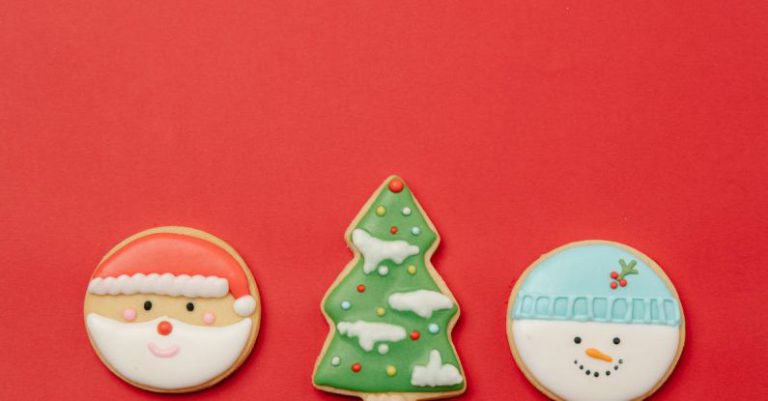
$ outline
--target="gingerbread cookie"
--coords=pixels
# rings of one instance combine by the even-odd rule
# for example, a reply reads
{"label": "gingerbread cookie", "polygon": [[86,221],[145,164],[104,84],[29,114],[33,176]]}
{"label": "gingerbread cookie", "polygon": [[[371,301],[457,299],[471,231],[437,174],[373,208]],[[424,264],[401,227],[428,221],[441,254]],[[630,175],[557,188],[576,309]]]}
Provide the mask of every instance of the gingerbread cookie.
{"label": "gingerbread cookie", "polygon": [[233,372],[248,356],[256,340],[260,321],[260,310],[258,290],[250,271],[236,251],[223,241],[202,231],[181,227],[161,227],[144,231],[129,237],[107,253],[96,269],[88,286],[84,309],[86,327],[91,344],[104,364],[115,374],[132,385],[154,392],[189,392],[212,386]]}
{"label": "gingerbread cookie", "polygon": [[507,330],[510,347],[518,365],[530,381],[552,399],[601,401],[638,400],[647,397],[660,387],[672,372],[683,349],[685,330],[683,311],[676,290],[660,267],[652,260],[635,249],[618,243],[605,241],[584,241],[568,244],[544,255],[527,269],[515,285],[510,297],[507,319]]}
{"label": "gingerbread cookie", "polygon": [[439,237],[435,228],[402,180],[397,177],[389,177],[368,201],[346,232],[346,241],[356,255],[333,284],[322,301],[322,310],[331,328],[314,370],[313,383],[317,388],[331,392],[357,396],[369,401],[409,401],[444,398],[460,394],[465,390],[466,383],[461,365],[451,339],[451,331],[459,316],[458,304],[429,261],[439,242]]}

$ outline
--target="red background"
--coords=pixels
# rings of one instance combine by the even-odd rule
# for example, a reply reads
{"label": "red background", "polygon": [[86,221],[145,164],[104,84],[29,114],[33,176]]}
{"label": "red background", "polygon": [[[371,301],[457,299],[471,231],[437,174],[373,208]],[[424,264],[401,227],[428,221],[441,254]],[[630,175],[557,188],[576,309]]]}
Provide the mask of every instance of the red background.
{"label": "red background", "polygon": [[627,243],[654,257],[664,267],[682,296],[688,327],[686,348],[674,375],[656,396],[658,400],[757,399],[768,393],[766,333],[767,134],[768,2],[572,1],[466,2],[281,1],[277,2],[103,1],[32,2],[0,1],[0,315],[0,399],[162,399],[122,383],[100,363],[86,339],[81,308],[89,276],[104,253],[129,234],[157,225],[189,225],[218,235],[239,250],[256,275],[266,312],[255,352],[232,378],[196,396],[202,399],[333,400],[341,398],[314,390],[309,376],[328,329],[318,307],[322,295],[351,257],[342,238],[345,228],[381,181],[391,173],[401,174],[412,187],[445,240],[433,261],[464,309],[453,335],[469,379],[465,400],[534,400],[542,398],[517,369],[508,349],[504,326],[507,297],[517,276],[540,254],[569,241],[601,237]]}

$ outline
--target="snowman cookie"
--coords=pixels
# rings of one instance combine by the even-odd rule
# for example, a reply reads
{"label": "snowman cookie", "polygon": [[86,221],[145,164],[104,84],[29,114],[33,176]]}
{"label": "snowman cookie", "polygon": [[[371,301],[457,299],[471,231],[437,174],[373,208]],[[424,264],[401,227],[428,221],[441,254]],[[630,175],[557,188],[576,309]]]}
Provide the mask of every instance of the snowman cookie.
{"label": "snowman cookie", "polygon": [[515,361],[530,381],[552,399],[600,401],[635,400],[643,399],[658,389],[672,372],[683,349],[685,330],[683,311],[675,288],[658,265],[639,251],[618,243],[605,241],[584,241],[565,245],[543,256],[529,267],[515,285],[510,297],[507,318],[508,339]]}
{"label": "snowman cookie", "polygon": [[98,266],[89,283],[84,306],[85,322],[90,342],[104,364],[115,374],[132,385],[154,392],[189,392],[212,386],[236,370],[248,356],[256,340],[260,321],[260,307],[257,287],[248,267],[235,250],[223,241],[202,231],[181,227],[161,227],[144,231],[129,237],[107,253]]}

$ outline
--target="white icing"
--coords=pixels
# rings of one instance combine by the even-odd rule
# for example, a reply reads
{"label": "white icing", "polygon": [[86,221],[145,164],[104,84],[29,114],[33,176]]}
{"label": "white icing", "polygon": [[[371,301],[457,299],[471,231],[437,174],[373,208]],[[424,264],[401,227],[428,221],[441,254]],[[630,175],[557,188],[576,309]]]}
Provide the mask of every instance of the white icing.
{"label": "white icing", "polygon": [[357,337],[359,342],[360,347],[367,351],[373,350],[375,343],[384,341],[393,342],[401,341],[406,338],[406,331],[403,327],[391,324],[360,321],[350,322],[342,321],[337,324],[337,328],[340,333],[350,338]]}
{"label": "white icing", "polygon": [[434,311],[453,308],[453,303],[451,299],[439,292],[427,290],[416,290],[416,291],[401,293],[394,293],[389,296],[388,301],[391,308],[400,311],[411,311],[423,318],[430,318]]}
{"label": "white icing", "polygon": [[[89,334],[98,352],[111,368],[127,379],[145,386],[166,390],[173,390],[191,387],[203,384],[221,375],[234,365],[247,345],[251,332],[252,322],[250,318],[246,318],[237,323],[222,327],[206,327],[188,324],[165,316],[147,322],[135,323],[123,323],[91,312],[87,317],[86,322]],[[165,336],[158,334],[157,326],[160,321],[169,321],[173,327],[171,333]]]}
{"label": "white icing", "polygon": [[[653,389],[674,361],[679,344],[679,327],[656,325],[566,321],[526,320],[513,320],[512,325],[514,344],[523,363],[537,382],[561,398],[571,401],[587,400],[592,401],[613,401],[639,399]],[[585,351],[589,348],[593,348],[609,356],[612,362],[588,356]],[[613,344],[614,337],[620,338],[620,345]],[[578,336],[582,341],[576,345],[573,339]],[[593,375],[585,375],[588,368]],[[599,372],[599,377],[594,377],[594,371]],[[612,374],[606,375],[606,370]]]}
{"label": "white icing", "polygon": [[389,241],[376,238],[372,236],[367,232],[361,229],[355,229],[352,233],[352,241],[355,246],[363,256],[364,261],[363,270],[365,274],[371,273],[379,264],[382,260],[390,260],[398,264],[402,263],[408,257],[419,253],[419,247],[411,244],[403,240],[395,240]]}
{"label": "white icing", "polygon": [[424,366],[415,366],[412,372],[411,381],[412,385],[421,387],[428,386],[430,387],[455,385],[463,382],[463,378],[456,366],[449,364],[442,364],[441,356],[438,350],[432,350],[430,351],[428,364]]}
{"label": "white icing", "polygon": [[251,315],[255,310],[256,306],[256,302],[254,298],[250,295],[246,295],[239,298],[234,302],[234,309],[237,314],[243,317]]}
{"label": "white icing", "polygon": [[385,276],[389,273],[389,269],[387,266],[381,265],[383,266],[379,266],[377,270],[379,275],[384,276]]}
{"label": "white icing", "polygon": [[380,344],[377,349],[378,349],[378,352],[383,355],[389,352],[389,346],[386,344]]}
{"label": "white icing", "polygon": [[213,298],[222,297],[228,294],[228,283],[226,279],[214,276],[190,275],[175,275],[168,273],[162,275],[154,273],[146,275],[141,273],[137,273],[131,276],[127,275],[121,275],[117,277],[98,277],[91,280],[88,286],[88,293],[99,295],[111,295],[152,294],[174,296],[182,296],[192,298]]}
{"label": "white icing", "polygon": [[334,356],[331,360],[332,367],[333,366],[339,366],[341,362],[341,358],[338,356]]}

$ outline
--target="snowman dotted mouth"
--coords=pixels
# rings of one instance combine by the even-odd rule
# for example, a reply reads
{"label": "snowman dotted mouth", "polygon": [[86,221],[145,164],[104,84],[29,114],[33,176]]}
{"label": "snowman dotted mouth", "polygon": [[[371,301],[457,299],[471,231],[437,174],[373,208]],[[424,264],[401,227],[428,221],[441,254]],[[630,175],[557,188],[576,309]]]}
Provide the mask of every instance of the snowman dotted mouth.
{"label": "snowman dotted mouth", "polygon": [[597,378],[602,377],[610,377],[612,373],[618,371],[623,363],[623,359],[619,358],[617,363],[613,365],[612,370],[611,368],[603,370],[595,369],[590,369],[589,367],[585,367],[578,359],[574,359],[574,364],[579,370],[584,372],[586,376]]}

